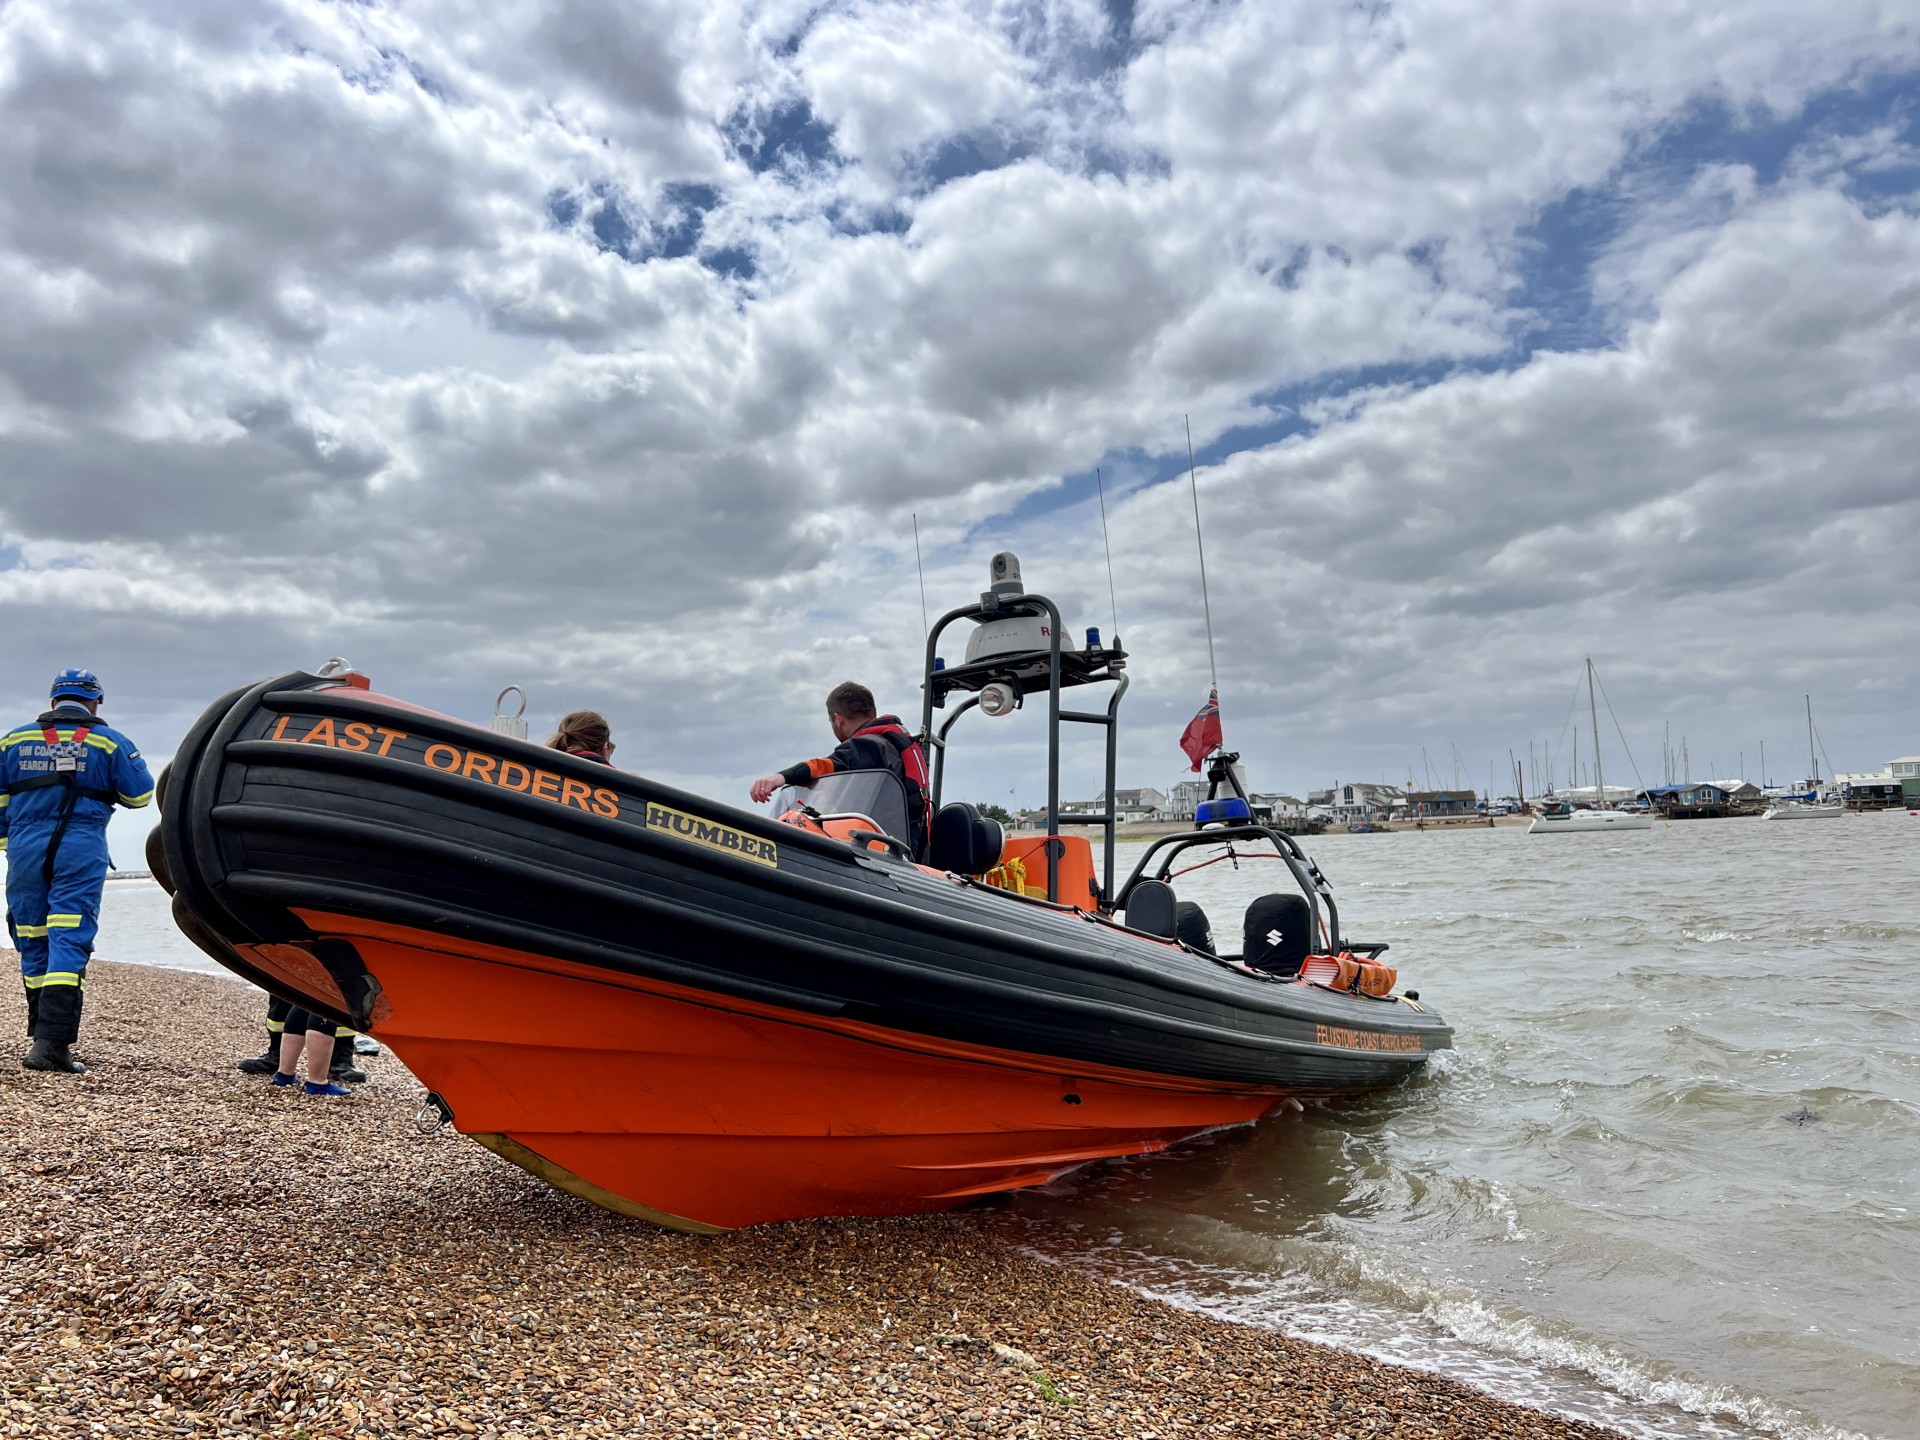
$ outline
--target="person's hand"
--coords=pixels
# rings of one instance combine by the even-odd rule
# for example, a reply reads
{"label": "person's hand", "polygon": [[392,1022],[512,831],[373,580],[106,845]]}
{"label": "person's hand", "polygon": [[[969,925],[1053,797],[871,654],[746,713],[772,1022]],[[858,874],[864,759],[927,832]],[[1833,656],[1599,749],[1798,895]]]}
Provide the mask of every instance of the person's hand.
{"label": "person's hand", "polygon": [[786,783],[783,777],[777,773],[764,776],[753,782],[750,793],[754,803],[764,803],[780,788]]}

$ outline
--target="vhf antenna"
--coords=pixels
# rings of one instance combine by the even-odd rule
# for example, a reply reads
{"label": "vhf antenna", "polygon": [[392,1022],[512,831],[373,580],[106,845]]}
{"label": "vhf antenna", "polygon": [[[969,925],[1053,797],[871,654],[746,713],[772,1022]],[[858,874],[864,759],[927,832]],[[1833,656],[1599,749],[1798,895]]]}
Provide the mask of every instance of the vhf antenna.
{"label": "vhf antenna", "polygon": [[1209,650],[1210,676],[1213,690],[1217,693],[1218,685],[1208,591],[1197,489],[1197,479],[1191,435],[1190,417],[1182,415],[1186,425],[1187,446],[1189,450],[1190,468],[1190,479],[1196,523],[1196,533],[1203,593],[1203,601]]}
{"label": "vhf antenna", "polygon": [[919,576],[920,597],[923,623],[923,643],[930,630],[927,608],[924,578],[924,568],[917,525],[917,512],[910,512],[912,521],[916,554],[916,564]]}
{"label": "vhf antenna", "polygon": [[1117,605],[1106,510],[1104,503],[1104,488],[1100,468],[1096,466],[1096,482],[1099,493],[1102,524],[1103,544],[1105,550],[1113,618],[1113,648],[1117,650],[1121,644],[1118,632]]}

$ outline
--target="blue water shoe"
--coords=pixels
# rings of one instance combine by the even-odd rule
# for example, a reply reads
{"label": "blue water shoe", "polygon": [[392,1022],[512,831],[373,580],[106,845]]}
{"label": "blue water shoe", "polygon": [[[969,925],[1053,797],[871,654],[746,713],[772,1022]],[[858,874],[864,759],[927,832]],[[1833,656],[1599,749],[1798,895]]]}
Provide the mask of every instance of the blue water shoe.
{"label": "blue water shoe", "polygon": [[312,1097],[342,1097],[349,1096],[353,1093],[343,1086],[332,1083],[317,1084],[309,1081],[304,1086],[303,1094]]}

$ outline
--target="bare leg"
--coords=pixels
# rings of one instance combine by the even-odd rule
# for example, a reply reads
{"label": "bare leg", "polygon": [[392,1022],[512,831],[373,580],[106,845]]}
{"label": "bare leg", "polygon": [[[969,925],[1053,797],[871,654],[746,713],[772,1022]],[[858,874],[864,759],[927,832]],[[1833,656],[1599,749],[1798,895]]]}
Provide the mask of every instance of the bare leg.
{"label": "bare leg", "polygon": [[297,1071],[297,1066],[304,1044],[309,1037],[288,1032],[281,1035],[278,1051],[278,1074],[295,1078]]}
{"label": "bare leg", "polygon": [[310,1083],[323,1085],[329,1083],[329,1074],[335,1039],[330,1030],[311,1030],[307,1032],[305,1048],[307,1081]]}

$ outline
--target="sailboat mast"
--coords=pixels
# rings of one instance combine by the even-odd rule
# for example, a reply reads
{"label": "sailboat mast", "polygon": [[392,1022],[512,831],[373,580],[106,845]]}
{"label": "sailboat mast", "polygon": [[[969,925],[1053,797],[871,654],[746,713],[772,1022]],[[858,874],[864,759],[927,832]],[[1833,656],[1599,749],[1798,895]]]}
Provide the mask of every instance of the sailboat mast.
{"label": "sailboat mast", "polygon": [[1595,805],[1597,809],[1604,809],[1604,783],[1601,759],[1601,748],[1598,743],[1597,708],[1594,696],[1594,671],[1590,657],[1586,659],[1587,676],[1589,684],[1590,716],[1593,728],[1594,771],[1596,779],[1596,796]]}
{"label": "sailboat mast", "polygon": [[1815,747],[1814,730],[1811,712],[1810,694],[1805,695],[1809,735],[1809,749],[1813,788],[1817,791],[1819,783],[1818,761]]}

